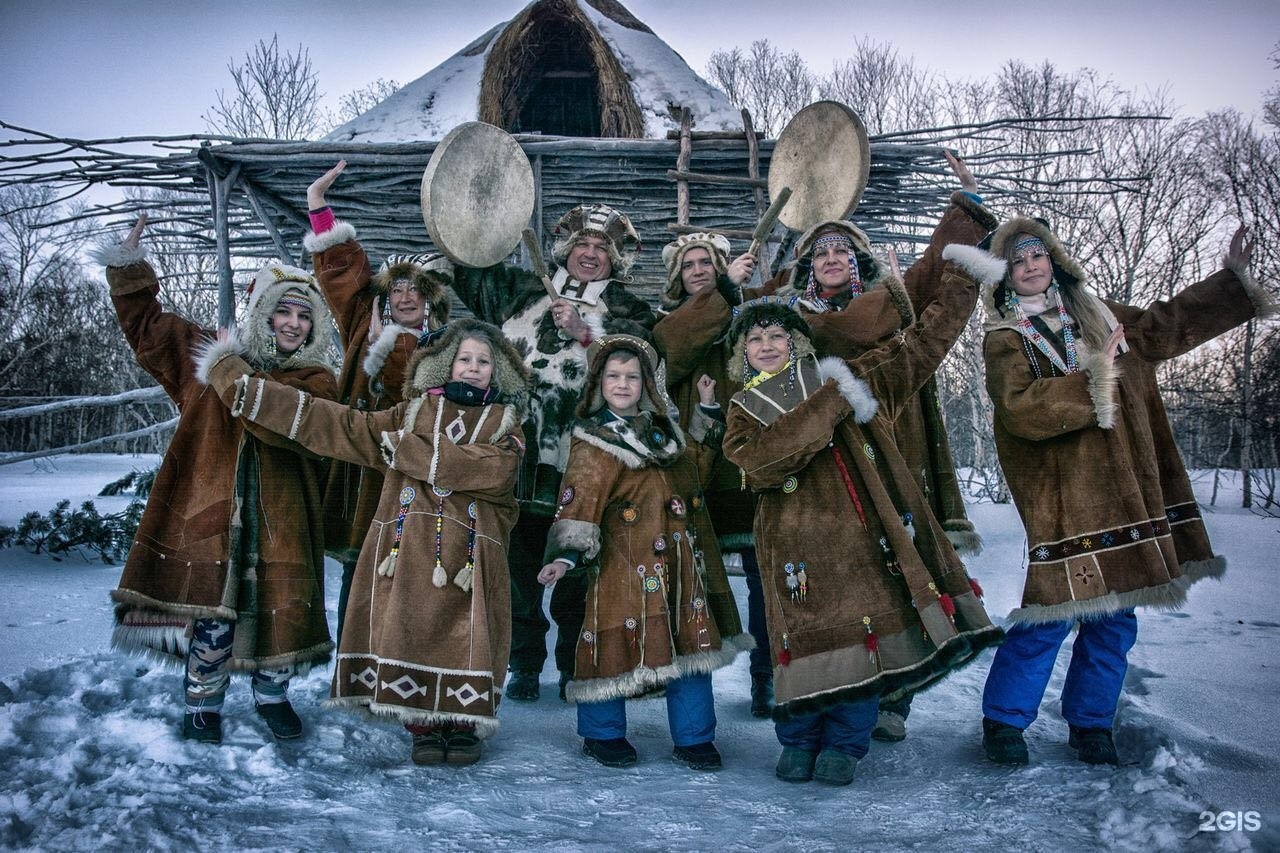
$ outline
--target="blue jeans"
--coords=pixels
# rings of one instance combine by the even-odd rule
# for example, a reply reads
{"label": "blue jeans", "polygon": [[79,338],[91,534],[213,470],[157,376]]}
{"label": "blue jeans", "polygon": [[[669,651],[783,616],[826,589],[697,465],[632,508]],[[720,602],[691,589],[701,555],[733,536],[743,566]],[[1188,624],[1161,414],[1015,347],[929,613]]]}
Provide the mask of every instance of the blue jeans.
{"label": "blue jeans", "polygon": [[[711,674],[693,674],[666,683],[666,702],[669,725],[674,746],[685,747],[714,741],[716,726]],[[626,736],[626,699],[618,698],[601,702],[577,704],[578,732],[579,736],[596,740],[610,740]]]}
{"label": "blue jeans", "polygon": [[[1137,638],[1136,616],[1131,608],[1116,613],[1080,621],[1062,694],[1062,714],[1070,725],[1087,728],[1111,728],[1127,666],[1127,655]],[[985,685],[983,700],[983,714],[991,719],[1023,730],[1035,720],[1061,644],[1077,623],[1072,621],[1030,624],[1017,624],[1007,628],[1004,643],[998,648]]]}
{"label": "blue jeans", "polygon": [[748,593],[748,632],[755,641],[755,648],[749,652],[749,672],[753,675],[764,675],[772,677],[772,666],[769,637],[766,621],[762,582],[756,554],[754,547],[747,547],[740,551]]}
{"label": "blue jeans", "polygon": [[878,698],[872,697],[867,699],[840,704],[822,713],[795,718],[787,722],[775,722],[775,732],[780,744],[797,748],[810,752],[816,752],[822,749],[832,749],[860,759],[868,753],[871,733],[877,721],[879,702]]}

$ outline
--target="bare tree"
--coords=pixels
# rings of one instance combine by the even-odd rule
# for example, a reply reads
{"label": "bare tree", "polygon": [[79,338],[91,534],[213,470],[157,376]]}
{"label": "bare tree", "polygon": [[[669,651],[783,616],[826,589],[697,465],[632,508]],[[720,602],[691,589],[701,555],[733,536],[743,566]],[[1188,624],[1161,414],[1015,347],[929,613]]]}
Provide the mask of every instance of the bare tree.
{"label": "bare tree", "polygon": [[816,80],[801,55],[796,51],[785,53],[765,39],[754,41],[748,53],[736,47],[730,51],[713,51],[706,69],[709,80],[723,90],[734,105],[748,110],[752,115],[754,126],[769,136],[776,136],[794,114],[814,99]]}
{"label": "bare tree", "polygon": [[365,86],[344,94],[340,99],[339,106],[335,121],[336,124],[343,124],[356,118],[381,102],[401,88],[401,84],[394,80],[388,80],[380,77]]}
{"label": "bare tree", "polygon": [[254,137],[289,140],[310,139],[322,133],[325,118],[320,107],[322,97],[307,49],[299,45],[297,53],[280,51],[277,34],[270,41],[260,40],[246,54],[243,63],[228,62],[228,67],[233,83],[232,91],[217,90],[217,101],[203,117],[211,132],[249,138]]}
{"label": "bare tree", "polygon": [[834,65],[831,74],[818,80],[818,90],[822,98],[840,101],[856,109],[872,135],[940,125],[938,89],[943,85],[943,78],[916,65],[913,58],[904,58],[888,43],[877,43],[867,39],[856,39],[852,57]]}

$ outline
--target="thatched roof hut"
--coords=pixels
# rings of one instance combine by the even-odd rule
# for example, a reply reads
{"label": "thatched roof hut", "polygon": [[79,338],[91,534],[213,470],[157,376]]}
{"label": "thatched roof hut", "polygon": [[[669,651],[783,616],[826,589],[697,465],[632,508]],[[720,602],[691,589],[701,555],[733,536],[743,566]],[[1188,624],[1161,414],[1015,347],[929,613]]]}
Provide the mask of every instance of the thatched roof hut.
{"label": "thatched roof hut", "polygon": [[696,118],[698,130],[740,130],[741,117],[724,94],[696,74],[680,56],[616,0],[534,0],[511,20],[495,26],[442,64],[327,136],[328,141],[378,143],[439,139],[459,123],[479,119],[512,132],[575,137],[660,138],[678,127],[679,107],[687,107]]}

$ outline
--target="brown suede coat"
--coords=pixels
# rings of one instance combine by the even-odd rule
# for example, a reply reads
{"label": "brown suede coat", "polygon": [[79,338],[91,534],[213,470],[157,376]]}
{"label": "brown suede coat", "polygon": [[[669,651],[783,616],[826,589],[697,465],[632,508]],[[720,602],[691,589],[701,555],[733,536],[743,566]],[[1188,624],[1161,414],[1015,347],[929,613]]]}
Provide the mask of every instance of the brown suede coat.
{"label": "brown suede coat", "polygon": [[[401,402],[407,364],[416,347],[420,331],[395,325],[387,326],[374,345],[369,342],[371,314],[375,301],[388,295],[372,285],[374,278],[366,252],[355,239],[354,227],[340,221],[328,232],[307,235],[305,247],[313,252],[313,269],[337,323],[345,356],[338,382],[340,402],[362,411],[381,411]],[[378,468],[365,468],[334,458],[329,463],[324,492],[325,519],[328,551],[339,560],[353,560],[358,554],[378,504],[382,486],[382,474]],[[448,298],[441,290],[442,306],[425,294],[431,317],[448,317]]]}
{"label": "brown suede coat", "polygon": [[[902,696],[925,688],[1002,637],[992,625],[962,564],[898,450],[893,430],[898,411],[915,397],[962,329],[977,297],[977,283],[957,270],[947,269],[936,301],[915,325],[854,360],[801,358],[795,387],[788,388],[787,371],[733,398],[724,445],[726,455],[746,472],[749,484],[758,491],[755,532],[769,627],[778,720],[820,712],[840,703],[878,695]],[[801,562],[807,578],[804,596],[787,584],[788,574],[798,576]]]}
{"label": "brown suede coat", "polygon": [[[1029,565],[1022,603],[1009,617],[1018,623],[1069,620],[1140,606],[1178,608],[1193,581],[1225,572],[1225,559],[1214,555],[1158,390],[1155,370],[1160,361],[1178,356],[1269,309],[1269,300],[1246,273],[1223,270],[1146,309],[1110,302],[1105,303],[1123,327],[1129,350],[1110,362],[1103,353],[1087,353],[1078,372],[1063,375],[1039,349],[1029,354],[1011,311],[1001,312],[988,290],[985,356],[988,389],[995,407],[995,434],[1000,461],[1027,532]],[[1073,277],[1082,288],[1085,276],[1048,229],[1029,219],[1018,219],[1001,226],[992,250],[999,251],[1014,234],[1026,231],[1044,239],[1056,266],[1055,278]]]}
{"label": "brown suede coat", "polygon": [[[161,465],[113,600],[117,603],[114,646],[156,654],[175,663],[185,660],[191,622],[197,618],[217,618],[237,622],[231,668],[253,670],[327,661],[331,648],[323,599],[323,530],[320,493],[321,466],[293,443],[233,419],[215,393],[197,378],[196,355],[213,341],[214,333],[162,309],[154,269],[142,261],[106,269],[119,322],[138,360],[178,405],[182,416]],[[336,396],[334,373],[317,363],[292,366],[256,373],[320,398]]]}
{"label": "brown suede coat", "polygon": [[[460,723],[475,725],[481,737],[494,733],[510,647],[510,588],[506,556],[509,534],[519,512],[513,495],[522,444],[520,425],[525,376],[518,357],[509,346],[498,387],[518,389],[507,401],[465,406],[429,391],[445,378],[468,322],[458,321],[428,350],[421,350],[410,363],[405,401],[390,409],[371,413],[302,395],[293,389],[243,376],[243,365],[232,358],[219,362],[211,373],[211,381],[234,396],[232,409],[260,426],[291,437],[314,451],[383,473],[383,489],[356,567],[330,695],[335,704],[419,724]],[[396,558],[389,560],[402,508],[404,512]]]}
{"label": "brown suede coat", "polygon": [[706,509],[704,490],[724,427],[698,410],[692,419],[689,436],[697,443],[686,446],[684,432],[668,418],[650,369],[640,415],[625,422],[605,414],[587,415],[598,396],[598,375],[589,377],[576,425],[555,521],[548,536],[547,561],[574,551],[590,576],[585,617],[578,643],[574,677],[565,690],[571,701],[593,702],[640,695],[652,687],[692,673],[710,672],[731,662],[738,652],[755,644],[744,632]]}

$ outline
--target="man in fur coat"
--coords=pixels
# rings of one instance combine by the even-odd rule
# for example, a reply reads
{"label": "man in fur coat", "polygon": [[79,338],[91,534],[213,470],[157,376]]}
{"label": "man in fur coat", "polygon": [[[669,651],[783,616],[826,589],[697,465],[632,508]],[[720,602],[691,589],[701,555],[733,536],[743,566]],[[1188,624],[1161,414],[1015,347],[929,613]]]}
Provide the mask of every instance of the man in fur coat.
{"label": "man in fur coat", "polygon": [[[459,266],[454,269],[453,291],[478,317],[499,326],[522,354],[533,375],[533,387],[525,431],[530,443],[516,490],[522,513],[511,538],[510,561],[513,609],[511,675],[506,695],[511,699],[532,700],[539,697],[539,678],[546,656],[546,634],[550,627],[542,607],[544,588],[536,581],[552,515],[556,511],[559,482],[568,458],[573,415],[586,379],[586,351],[592,341],[605,334],[623,333],[648,338],[655,318],[647,304],[627,290],[628,274],[640,245],[638,235],[627,216],[605,205],[591,204],[573,208],[557,223],[553,259],[560,265],[550,280],[559,298],[552,301],[537,275],[502,263],[482,270]],[[582,621],[585,587],[576,575],[554,589],[550,609],[559,629],[555,655],[562,692],[573,671],[574,647]]]}
{"label": "man in fur coat", "polygon": [[996,654],[983,695],[984,744],[988,757],[999,763],[1026,764],[1030,758],[1021,732],[1034,721],[1061,643],[1074,627],[1078,632],[1063,691],[1062,712],[1070,727],[1070,744],[1086,764],[1117,764],[1111,729],[1136,629],[1135,607],[1177,608],[1196,579],[1222,576],[1226,561],[1214,555],[1157,387],[1156,367],[1249,320],[1274,313],[1274,305],[1248,271],[1252,246],[1244,243],[1243,228],[1233,238],[1222,270],[1145,310],[1096,297],[1088,288],[1088,277],[1043,220],[1016,216],[994,232],[989,259],[1002,273],[984,293],[986,312],[984,355],[1000,462],[1027,533],[1028,563],[1022,605],[1011,613],[1007,642]]}
{"label": "man in fur coat", "polygon": [[540,580],[551,584],[574,568],[590,577],[586,616],[578,644],[573,679],[567,685],[567,697],[576,703],[584,752],[607,766],[628,766],[638,759],[626,736],[625,700],[665,685],[675,759],[697,770],[717,770],[722,762],[713,742],[716,724],[710,673],[753,644],[743,630],[706,511],[704,487],[723,429],[711,379],[700,377],[700,404],[691,418],[688,436],[670,417],[670,404],[657,380],[658,354],[647,342],[626,334],[605,337],[591,346],[589,378],[577,411],[572,447]]}
{"label": "man in fur coat", "polygon": [[221,710],[231,670],[251,672],[255,705],[277,739],[299,737],[303,725],[287,700],[288,679],[297,671],[327,660],[332,649],[324,613],[321,469],[297,444],[234,419],[202,380],[207,363],[221,351],[239,352],[252,371],[317,397],[334,398],[336,356],[329,343],[333,327],[323,298],[310,273],[275,263],[258,272],[252,287],[247,316],[234,340],[214,347],[214,333],[162,309],[157,278],[138,243],[145,215],[122,244],[100,251],[120,324],[140,364],[163,386],[182,414],[161,465],[116,591],[114,646],[186,666],[183,737],[204,742],[221,742]]}

